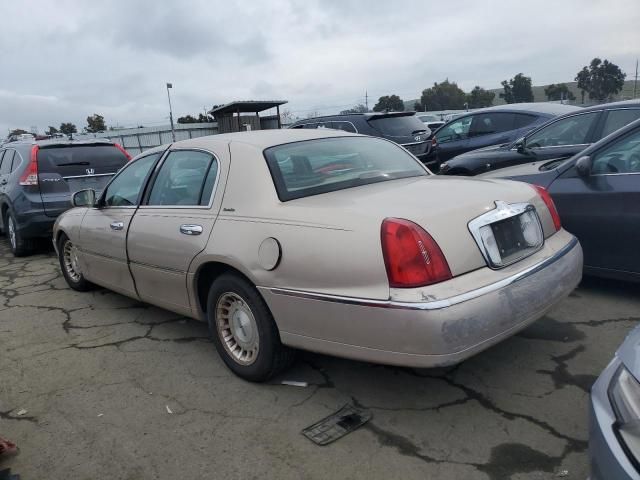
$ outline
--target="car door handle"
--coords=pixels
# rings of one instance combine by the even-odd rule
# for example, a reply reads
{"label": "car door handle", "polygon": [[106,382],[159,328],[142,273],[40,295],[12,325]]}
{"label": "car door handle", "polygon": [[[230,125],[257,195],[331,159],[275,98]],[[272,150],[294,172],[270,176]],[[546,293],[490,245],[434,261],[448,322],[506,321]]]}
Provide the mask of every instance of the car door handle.
{"label": "car door handle", "polygon": [[203,229],[201,225],[189,224],[184,224],[180,226],[180,231],[182,234],[189,235],[199,235],[202,233]]}
{"label": "car door handle", "polygon": [[123,230],[124,226],[124,223],[121,221],[117,221],[119,222],[113,222],[110,224],[110,228],[113,230]]}

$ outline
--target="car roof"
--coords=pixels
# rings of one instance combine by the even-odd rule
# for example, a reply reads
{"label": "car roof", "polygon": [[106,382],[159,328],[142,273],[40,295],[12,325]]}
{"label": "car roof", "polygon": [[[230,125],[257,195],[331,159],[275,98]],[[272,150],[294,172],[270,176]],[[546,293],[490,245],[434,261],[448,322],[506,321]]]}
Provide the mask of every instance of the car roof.
{"label": "car roof", "polygon": [[265,149],[277,145],[313,139],[352,136],[361,136],[356,134],[351,133],[340,130],[326,129],[271,129],[269,130],[255,130],[247,132],[241,132],[211,135],[175,142],[172,146],[195,148],[225,148],[230,143],[242,143],[253,146],[260,149]]}
{"label": "car roof", "polygon": [[582,111],[589,111],[607,109],[611,109],[629,107],[640,107],[640,99],[633,100],[627,100],[595,105],[589,107],[585,107]]}
{"label": "car roof", "polygon": [[539,103],[533,102],[530,103],[519,103],[499,105],[476,110],[468,113],[472,114],[482,112],[494,111],[509,112],[524,112],[539,113],[558,116],[583,109],[577,106],[554,103],[538,102]]}
{"label": "car roof", "polygon": [[9,142],[2,145],[3,147],[14,146],[31,146],[36,145],[40,147],[69,146],[96,145],[97,144],[112,145],[115,143],[108,139],[98,139],[76,140],[71,140],[58,138],[56,139],[52,139],[38,140],[32,139]]}
{"label": "car roof", "polygon": [[382,118],[401,117],[417,115],[419,113],[412,110],[399,112],[392,111],[386,112],[370,112],[358,113],[336,114],[313,117],[298,120],[291,125],[293,125],[319,121],[340,118],[347,118],[351,119],[355,118],[370,119]]}

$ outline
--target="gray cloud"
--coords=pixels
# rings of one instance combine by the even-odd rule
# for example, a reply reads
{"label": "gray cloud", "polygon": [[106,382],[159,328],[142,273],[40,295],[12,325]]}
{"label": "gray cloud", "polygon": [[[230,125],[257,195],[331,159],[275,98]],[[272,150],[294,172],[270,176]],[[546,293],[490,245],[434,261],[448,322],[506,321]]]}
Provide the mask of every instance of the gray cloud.
{"label": "gray cloud", "polygon": [[0,135],[9,128],[54,125],[70,120],[82,127],[88,114],[102,113],[109,124],[133,125],[165,123],[168,117],[165,82],[173,82],[172,97],[176,116],[198,112],[214,104],[249,98],[287,98],[288,108],[302,116],[308,111],[331,112],[363,101],[366,89],[371,99],[394,92],[407,99],[418,97],[422,89],[447,77],[468,90],[477,85],[496,89],[500,81],[519,72],[532,76],[534,84],[573,80],[576,72],[594,56],[606,57],[631,74],[638,53],[640,13],[636,0],[543,1],[526,5],[510,2],[464,0],[452,4],[407,0],[393,2],[354,0],[273,0],[267,3],[257,2],[192,0],[183,2],[120,0],[99,3],[74,0],[43,0],[30,9],[17,2],[3,6],[3,27],[0,32]]}

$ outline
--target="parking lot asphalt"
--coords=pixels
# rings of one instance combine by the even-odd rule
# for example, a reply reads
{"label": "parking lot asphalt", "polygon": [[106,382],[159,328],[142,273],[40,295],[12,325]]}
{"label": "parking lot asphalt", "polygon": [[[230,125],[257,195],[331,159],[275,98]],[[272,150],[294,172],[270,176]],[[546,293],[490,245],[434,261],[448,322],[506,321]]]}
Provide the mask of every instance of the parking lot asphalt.
{"label": "parking lot asphalt", "polygon": [[[630,329],[640,321],[640,286],[588,278],[572,295],[527,330],[456,367],[439,370],[415,370],[367,364],[302,352],[292,368],[269,384],[251,384],[237,378],[226,369],[209,340],[207,326],[102,289],[84,294],[67,289],[52,250],[25,258],[13,259],[3,238],[0,244],[0,434],[18,443],[20,454],[0,461],[0,468],[10,468],[25,479],[91,479],[310,478],[497,479],[586,478],[588,474],[587,439],[588,389]],[[319,447],[300,434],[301,430],[349,403],[369,409],[374,416],[369,423],[330,445]],[[308,387],[284,386],[281,380],[308,381]]]}

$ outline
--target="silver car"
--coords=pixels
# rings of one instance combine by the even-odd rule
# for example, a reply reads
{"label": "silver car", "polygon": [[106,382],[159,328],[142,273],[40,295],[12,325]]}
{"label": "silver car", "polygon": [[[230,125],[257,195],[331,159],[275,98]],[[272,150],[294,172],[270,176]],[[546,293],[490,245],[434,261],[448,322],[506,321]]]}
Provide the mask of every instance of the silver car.
{"label": "silver car", "polygon": [[590,425],[589,448],[591,463],[591,480],[640,480],[640,327],[636,327],[628,336],[616,353],[615,357],[606,368],[592,387],[590,407]]}
{"label": "silver car", "polygon": [[415,367],[426,367],[455,364],[525,328],[571,292],[581,279],[582,251],[577,239],[561,228],[553,203],[546,191],[518,182],[435,177],[408,151],[390,141],[333,130],[304,129],[248,132],[191,139],[142,153],[119,172],[97,199],[90,189],[76,193],[73,208],[60,216],[54,228],[54,240],[64,276],[72,289],[85,290],[95,284],[208,323],[218,352],[234,373],[253,381],[265,380],[288,364],[295,348],[367,361]]}

